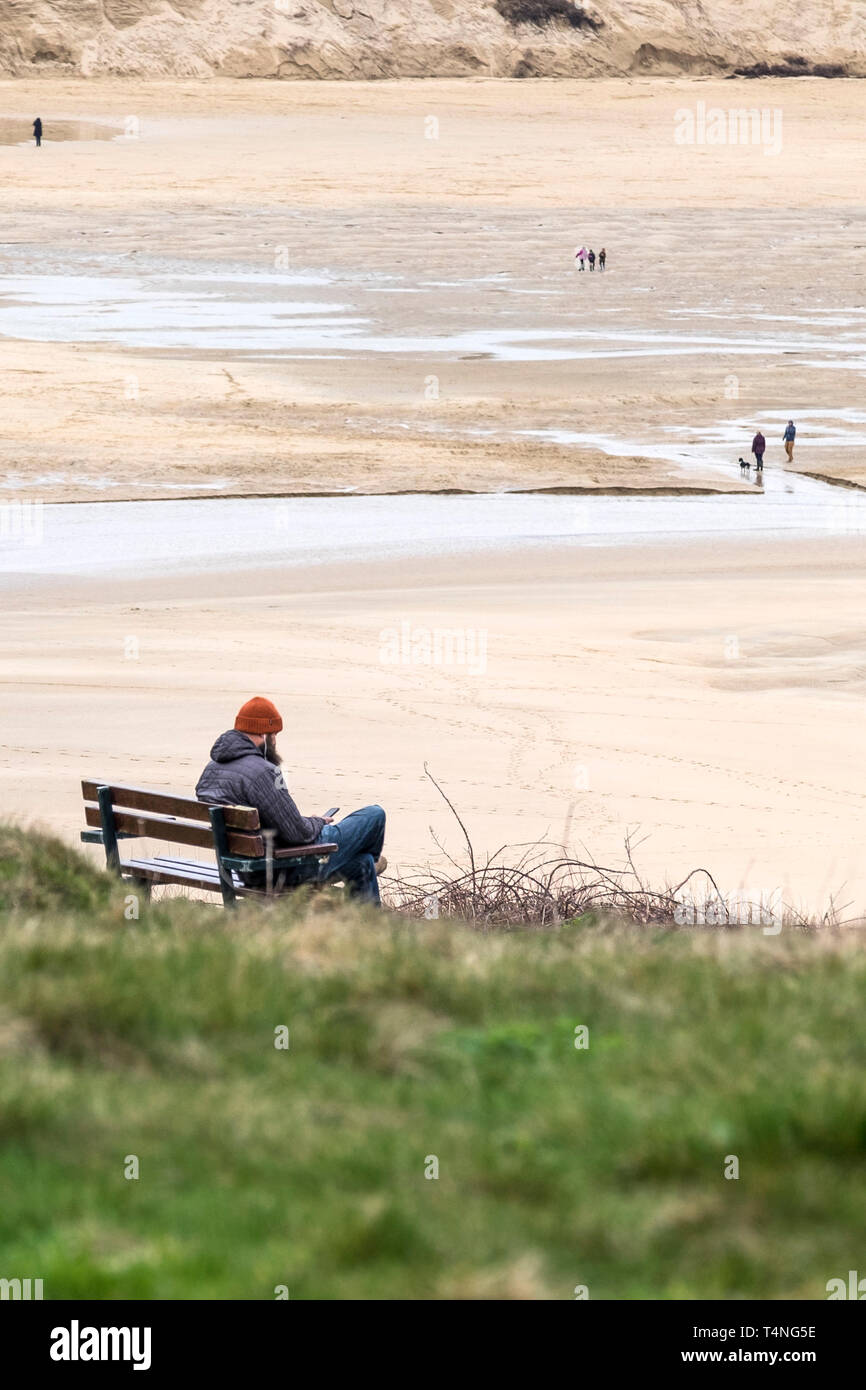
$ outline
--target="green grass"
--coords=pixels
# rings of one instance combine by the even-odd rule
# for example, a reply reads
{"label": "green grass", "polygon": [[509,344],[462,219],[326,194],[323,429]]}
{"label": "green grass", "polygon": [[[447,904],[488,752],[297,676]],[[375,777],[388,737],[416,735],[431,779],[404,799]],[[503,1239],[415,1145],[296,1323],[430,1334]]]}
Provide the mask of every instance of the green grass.
{"label": "green grass", "polygon": [[[761,934],[759,930],[662,931],[586,922],[552,932],[479,935],[466,927],[354,912],[325,896],[228,914],[213,906],[176,900],[144,909],[138,922],[124,919],[124,891],[53,840],[0,827],[0,1276],[43,1278],[46,1298],[269,1298],[284,1284],[293,1298],[571,1298],[575,1284],[587,1285],[591,1298],[824,1298],[826,1281],[862,1264],[863,1160],[866,1143],[866,1044],[862,1023],[866,960],[857,935]],[[574,1028],[589,1026],[589,1049],[574,1049]],[[438,1156],[439,1180],[424,1179],[426,1156]],[[722,1175],[729,1154],[739,1157],[739,1180]],[[288,1051],[273,1047],[278,1026],[291,1030]],[[140,1161],[138,1181],[123,1176],[128,1154]]]}

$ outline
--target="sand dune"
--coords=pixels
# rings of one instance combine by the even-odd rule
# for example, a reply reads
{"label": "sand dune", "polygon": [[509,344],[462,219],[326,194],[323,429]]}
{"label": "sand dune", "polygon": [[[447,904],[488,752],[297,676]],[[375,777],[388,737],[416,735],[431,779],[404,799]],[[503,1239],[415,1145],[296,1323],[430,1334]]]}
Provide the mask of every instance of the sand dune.
{"label": "sand dune", "polygon": [[641,72],[725,73],[760,62],[779,63],[794,56],[804,64],[832,64],[861,75],[866,69],[866,22],[856,0],[838,0],[830,10],[818,0],[754,0],[746,8],[729,0],[712,0],[711,5],[673,0],[588,0],[581,7],[556,0],[409,0],[397,5],[381,0],[262,0],[242,5],[223,0],[104,0],[101,5],[38,0],[23,13],[14,0],[0,2],[0,65],[9,74],[68,72],[82,75],[195,76],[366,79],[390,77],[517,76],[579,76]]}

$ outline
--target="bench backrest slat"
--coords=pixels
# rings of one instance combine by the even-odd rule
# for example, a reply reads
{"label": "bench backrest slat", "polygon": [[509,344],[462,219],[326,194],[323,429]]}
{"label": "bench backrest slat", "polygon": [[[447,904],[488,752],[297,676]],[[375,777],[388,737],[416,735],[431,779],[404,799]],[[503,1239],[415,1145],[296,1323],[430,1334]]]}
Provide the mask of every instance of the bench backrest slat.
{"label": "bench backrest slat", "polygon": [[[113,818],[116,831],[147,838],[214,849],[214,835],[210,824],[196,824],[188,820],[115,809]],[[265,854],[263,835],[230,829],[227,834],[228,853],[239,856],[258,857]],[[99,805],[85,804],[85,816],[88,826],[99,828],[102,823]]]}
{"label": "bench backrest slat", "polygon": [[[113,784],[96,780],[83,780],[81,785],[84,801],[96,802],[99,786],[109,786],[112,803],[116,811],[141,811],[164,817],[179,817],[188,821],[201,822],[208,827],[207,838],[203,843],[212,845],[210,830],[210,808],[208,804],[174,794],[121,784]],[[225,806],[224,811],[226,827],[231,830],[256,831],[260,829],[259,813],[255,807]],[[183,843],[199,843],[194,840]]]}

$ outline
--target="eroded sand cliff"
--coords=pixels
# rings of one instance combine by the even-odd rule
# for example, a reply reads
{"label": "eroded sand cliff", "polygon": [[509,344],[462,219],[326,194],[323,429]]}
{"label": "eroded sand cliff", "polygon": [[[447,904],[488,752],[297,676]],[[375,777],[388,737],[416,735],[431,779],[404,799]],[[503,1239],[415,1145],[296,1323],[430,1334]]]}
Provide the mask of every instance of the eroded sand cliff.
{"label": "eroded sand cliff", "polygon": [[752,0],[745,6],[733,0],[588,0],[582,8],[568,0],[299,0],[33,0],[0,0],[0,72],[9,75],[62,72],[81,75],[198,76],[365,79],[422,76],[585,76],[645,72],[721,74],[762,64],[853,75],[866,75],[866,10],[855,0],[841,0],[828,7],[823,0]]}

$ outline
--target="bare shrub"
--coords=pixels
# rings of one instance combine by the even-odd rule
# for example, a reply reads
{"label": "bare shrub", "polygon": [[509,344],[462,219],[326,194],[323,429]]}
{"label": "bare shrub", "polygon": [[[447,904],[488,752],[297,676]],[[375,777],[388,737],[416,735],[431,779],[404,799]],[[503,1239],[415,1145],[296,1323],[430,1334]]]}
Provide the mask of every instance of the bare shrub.
{"label": "bare shrub", "polygon": [[636,865],[633,838],[626,836],[622,866],[609,867],[563,854],[562,847],[540,841],[526,846],[504,846],[480,863],[465,824],[447,794],[425,766],[425,772],[454,815],[464,837],[466,852],[463,864],[446,852],[434,835],[435,842],[447,861],[446,866],[407,876],[385,876],[382,882],[384,901],[393,910],[417,918],[459,918],[483,929],[544,928],[581,918],[613,918],[639,925],[717,926],[733,927],[751,924],[774,929],[833,927],[844,925],[843,909],[833,899],[821,918],[811,917],[788,905],[724,897],[710,871],[697,867],[678,883],[654,890],[645,882]]}

